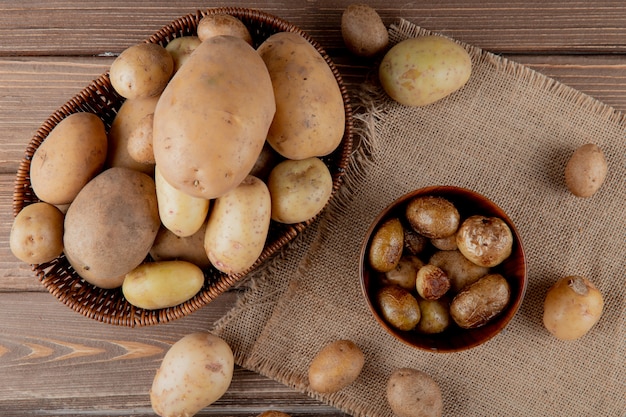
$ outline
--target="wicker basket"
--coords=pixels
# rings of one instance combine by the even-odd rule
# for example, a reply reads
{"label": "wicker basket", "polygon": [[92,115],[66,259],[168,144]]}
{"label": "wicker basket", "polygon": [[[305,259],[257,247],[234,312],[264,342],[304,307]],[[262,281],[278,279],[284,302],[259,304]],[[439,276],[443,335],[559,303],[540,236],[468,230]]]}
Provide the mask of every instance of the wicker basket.
{"label": "wicker basket", "polygon": [[[283,225],[272,222],[265,248],[257,262],[246,273],[226,275],[213,268],[205,270],[205,284],[196,296],[184,303],[174,307],[157,310],[145,310],[133,306],[124,298],[121,289],[106,290],[94,286],[81,279],[63,255],[47,264],[33,265],[33,269],[47,290],[67,306],[87,317],[106,323],[133,327],[163,323],[186,316],[207,304],[227,290],[276,253],[315,220],[292,225]],[[333,174],[333,197],[339,187],[352,149],[352,112],[346,88],[338,71],[324,50],[302,30],[279,18],[263,12],[249,9],[228,7],[208,9],[184,16],[170,23],[144,41],[164,45],[176,37],[195,34],[198,22],[206,15],[217,14],[229,14],[239,18],[249,28],[255,47],[273,33],[284,31],[296,32],[308,40],[324,57],[336,78],[343,96],[346,115],[345,133],[341,144],[335,152],[323,159]],[[31,188],[29,173],[31,158],[38,147],[57,124],[68,115],[78,112],[91,112],[100,116],[108,130],[124,99],[111,88],[108,73],[104,73],[62,106],[43,123],[29,143],[18,170],[14,187],[13,204],[14,216],[26,205],[39,201]]]}

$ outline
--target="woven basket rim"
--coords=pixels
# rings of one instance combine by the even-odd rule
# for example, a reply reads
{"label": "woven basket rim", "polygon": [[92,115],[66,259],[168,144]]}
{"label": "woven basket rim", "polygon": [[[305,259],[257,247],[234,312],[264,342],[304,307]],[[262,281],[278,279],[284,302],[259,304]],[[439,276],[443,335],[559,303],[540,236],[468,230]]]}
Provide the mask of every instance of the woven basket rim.
{"label": "woven basket rim", "polygon": [[[93,286],[78,276],[69,265],[64,255],[46,264],[30,266],[47,290],[60,301],[80,314],[100,322],[129,327],[137,327],[165,323],[184,317],[201,308],[229,289],[270,258],[314,222],[323,212],[305,222],[292,225],[279,225],[272,222],[271,230],[278,236],[268,243],[256,263],[250,269],[238,274],[227,275],[214,270],[205,270],[205,284],[198,294],[188,301],[173,307],[156,310],[145,310],[133,306],[124,299],[120,288],[107,290]],[[229,14],[239,18],[254,30],[253,37],[262,38],[261,30],[276,32],[289,31],[297,33],[311,43],[326,61],[337,81],[343,98],[346,117],[344,136],[340,145],[331,155],[324,159],[331,169],[333,180],[332,201],[341,185],[353,147],[353,114],[348,93],[338,69],[322,47],[304,31],[285,20],[261,10],[238,7],[219,7],[201,10],[179,17],[146,38],[144,42],[165,45],[174,38],[194,34],[198,23],[206,15]],[[61,106],[42,123],[27,145],[24,156],[19,165],[14,182],[13,201],[13,216],[17,215],[26,205],[39,201],[30,187],[30,163],[34,153],[55,126],[68,115],[81,111],[90,111],[95,113],[107,123],[112,121],[123,100],[111,87],[108,70]]]}

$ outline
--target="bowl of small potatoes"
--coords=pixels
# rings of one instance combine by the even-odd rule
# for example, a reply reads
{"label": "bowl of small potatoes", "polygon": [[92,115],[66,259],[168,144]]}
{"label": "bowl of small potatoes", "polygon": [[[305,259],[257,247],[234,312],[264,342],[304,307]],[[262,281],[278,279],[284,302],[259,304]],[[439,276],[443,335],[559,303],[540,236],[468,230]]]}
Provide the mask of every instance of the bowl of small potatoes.
{"label": "bowl of small potatoes", "polygon": [[468,189],[452,186],[432,186],[412,191],[398,198],[378,214],[365,235],[360,252],[359,270],[362,293],[373,316],[383,329],[400,341],[415,348],[433,352],[458,352],[478,346],[493,338],[507,326],[520,307],[527,287],[527,274],[525,254],[520,236],[514,224],[505,211],[483,195]]}

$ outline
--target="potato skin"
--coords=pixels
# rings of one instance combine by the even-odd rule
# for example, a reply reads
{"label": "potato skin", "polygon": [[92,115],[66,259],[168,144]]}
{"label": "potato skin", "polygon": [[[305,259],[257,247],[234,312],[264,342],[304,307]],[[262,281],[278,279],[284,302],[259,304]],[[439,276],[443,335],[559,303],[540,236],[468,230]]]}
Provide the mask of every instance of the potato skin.
{"label": "potato skin", "polygon": [[269,175],[267,184],[272,198],[272,219],[280,223],[292,224],[306,221],[314,217],[323,209],[330,198],[333,187],[332,176],[327,166],[318,158],[314,157],[301,160],[286,160],[281,162],[274,167]]}
{"label": "potato skin", "polygon": [[499,274],[488,274],[465,288],[454,297],[450,306],[450,314],[454,321],[462,328],[468,329],[483,326],[502,311],[509,302],[511,293],[510,288],[505,278]]}
{"label": "potato skin", "polygon": [[428,262],[440,268],[445,271],[450,281],[451,286],[450,288],[453,293],[457,293],[466,286],[476,281],[484,276],[489,272],[489,268],[477,265],[471,262],[457,250],[452,251],[437,251],[431,256]]}
{"label": "potato skin", "polygon": [[51,204],[60,205],[70,203],[84,186],[103,169],[107,153],[107,137],[104,124],[100,118],[93,113],[79,112],[70,115],[57,124],[33,155],[30,168],[31,185],[38,198]]}
{"label": "potato skin", "polygon": [[182,237],[178,236],[165,227],[161,227],[150,250],[150,255],[155,261],[176,260],[182,260],[190,262],[198,266],[203,269],[208,268],[211,264],[204,248],[204,240],[206,232],[206,221],[195,234],[187,237]]}
{"label": "potato skin", "polygon": [[201,42],[201,40],[196,36],[182,36],[174,39],[167,44],[165,48],[172,57],[174,65],[173,73],[176,73],[186,61],[190,55]]}
{"label": "potato skin", "polygon": [[428,238],[442,238],[447,237],[453,234],[457,231],[460,220],[460,214],[454,205],[446,199],[438,196],[420,196],[412,199],[408,202],[405,212],[405,216],[413,229],[420,234]]}
{"label": "potato skin", "polygon": [[349,4],[342,13],[341,24],[342,37],[347,48],[356,55],[370,58],[382,53],[387,47],[389,39],[387,30],[380,16],[375,9],[365,4]]}
{"label": "potato skin", "polygon": [[424,106],[435,102],[453,93],[465,85],[470,78],[472,65],[470,56],[463,47],[451,40],[441,36],[421,36],[414,38],[410,38],[400,42],[391,48],[382,59],[379,69],[379,76],[381,84],[390,97],[401,104],[409,106]]}
{"label": "potato skin", "polygon": [[417,299],[412,293],[398,286],[392,285],[388,285],[381,288],[376,295],[376,302],[381,313],[385,321],[393,327],[399,330],[406,331],[413,330],[419,322],[421,318],[421,313]]}
{"label": "potato skin", "polygon": [[204,277],[202,270],[197,266],[189,262],[176,260],[157,262],[146,262],[135,268],[126,275],[122,285],[122,292],[129,303],[137,307],[150,310],[172,307],[191,299],[203,287]]}
{"label": "potato skin", "polygon": [[602,185],[607,175],[607,163],[603,152],[600,147],[595,144],[586,144],[579,147],[571,156],[565,168],[565,183],[569,191],[576,196],[584,198],[588,198],[594,195]]}
{"label": "potato skin", "polygon": [[156,414],[162,417],[171,417],[192,416],[204,408],[221,398],[228,389],[232,380],[234,369],[234,357],[230,346],[222,339],[207,332],[198,332],[186,335],[171,346],[165,355],[160,366],[155,375],[150,391],[150,397],[151,405]]}
{"label": "potato skin", "polygon": [[386,220],[378,226],[374,233],[368,248],[368,262],[373,269],[379,272],[388,272],[394,269],[397,265],[402,257],[404,244],[404,230],[400,220],[396,216]]}
{"label": "potato skin", "polygon": [[9,243],[12,253],[19,259],[30,264],[39,264],[51,261],[63,253],[63,231],[64,215],[59,209],[49,203],[39,202],[24,207],[16,216],[11,227]]}
{"label": "potato skin", "polygon": [[161,45],[153,43],[141,43],[127,48],[115,59],[110,68],[110,79],[112,87],[123,97],[129,99],[156,96],[163,91],[173,72],[174,65],[172,56]]}
{"label": "potato skin", "polygon": [[475,264],[484,267],[495,267],[511,255],[512,251],[513,241],[513,235],[508,225],[503,220],[498,217],[493,217],[478,215],[473,215],[464,220],[456,234],[456,240],[459,251],[468,259]]}
{"label": "potato skin", "polygon": [[78,274],[93,285],[103,288],[113,288],[122,285],[124,275],[140,264],[148,254],[160,225],[154,180],[145,174],[125,168],[116,167],[106,170],[97,176],[84,187],[70,206],[65,217],[64,247],[66,256]]}
{"label": "potato skin", "polygon": [[279,32],[269,37],[259,46],[258,51],[267,66],[272,80],[276,101],[276,114],[268,133],[267,141],[277,152],[286,158],[297,160],[328,155],[338,147],[342,140],[345,128],[345,112],[342,94],[337,82],[328,64],[316,49],[304,37],[292,32]]}
{"label": "potato skin", "polygon": [[414,255],[408,254],[403,254],[396,267],[391,270],[386,272],[381,278],[381,283],[385,285],[397,285],[407,290],[411,291],[416,288],[416,277],[418,272],[424,265],[423,261]]}
{"label": "potato skin", "polygon": [[200,41],[204,41],[212,37],[223,35],[233,36],[241,38],[249,44],[252,45],[252,38],[250,33],[242,21],[234,16],[226,14],[212,14],[203,17],[198,24],[197,30],[197,34]]}
{"label": "potato skin", "polygon": [[399,417],[441,417],[443,413],[443,401],[441,391],[436,381],[429,375],[419,370],[408,368],[401,368],[395,370],[388,379],[386,390],[386,398],[393,412]]}
{"label": "potato skin", "polygon": [[271,80],[265,64],[254,49],[242,39],[230,36],[217,36],[203,41],[170,81],[159,100],[154,113],[153,140],[155,161],[168,183],[187,194],[209,200],[216,198],[231,190],[244,180],[254,165],[263,147],[276,107]]}
{"label": "potato skin", "polygon": [[231,191],[216,199],[209,215],[206,230],[204,245],[208,258],[217,269],[227,274],[232,274],[244,272],[254,264],[262,252],[266,241],[271,219],[271,198],[267,186],[259,179],[253,176],[248,176],[241,184]]}
{"label": "potato skin", "polygon": [[331,393],[336,392],[346,387],[354,382],[358,377],[364,365],[365,357],[360,348],[352,340],[337,340],[323,347],[314,358],[310,364],[308,371],[308,375],[309,385],[312,390],[321,393]]}

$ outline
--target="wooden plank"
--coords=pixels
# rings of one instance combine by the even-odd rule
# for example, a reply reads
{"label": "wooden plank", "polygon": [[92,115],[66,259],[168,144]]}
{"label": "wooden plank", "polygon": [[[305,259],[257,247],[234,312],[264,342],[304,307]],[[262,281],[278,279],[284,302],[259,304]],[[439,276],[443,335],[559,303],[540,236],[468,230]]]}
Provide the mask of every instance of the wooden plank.
{"label": "wooden plank", "polygon": [[[35,409],[46,415],[98,415],[125,414],[132,410],[132,415],[143,416],[154,415],[150,406],[148,391],[155,373],[166,350],[178,339],[191,332],[205,331],[232,306],[237,293],[233,291],[219,297],[213,302],[190,316],[167,324],[134,329],[99,323],[84,317],[60,303],[49,294],[35,293],[4,293],[0,305],[2,328],[0,335],[0,374],[4,376],[0,394],[0,414],[15,417],[32,415]],[[314,408],[316,415],[339,417],[342,413],[290,388],[252,372],[237,367],[231,387],[219,401],[199,415],[206,416],[229,415],[255,415],[278,404],[296,416]]]}
{"label": "wooden plank", "polygon": [[[206,4],[190,1],[169,2],[164,0],[131,3],[119,0],[111,0],[85,4],[78,0],[64,1],[55,0],[44,2],[1,2],[0,7],[0,38],[13,41],[0,43],[0,56],[19,55],[93,55],[118,52],[133,43],[140,41],[177,17],[209,7],[241,5],[266,11],[294,23],[311,34],[329,49],[343,48],[340,35],[341,11],[353,1],[346,0],[253,2],[217,1]],[[443,0],[435,2],[390,2],[383,0],[372,0],[367,3],[377,9],[387,24],[401,16],[428,29],[440,31],[464,41],[501,53],[533,52],[538,53],[613,53],[626,51],[626,3],[616,0],[589,2],[578,0],[547,0],[492,2],[483,1]]]}

